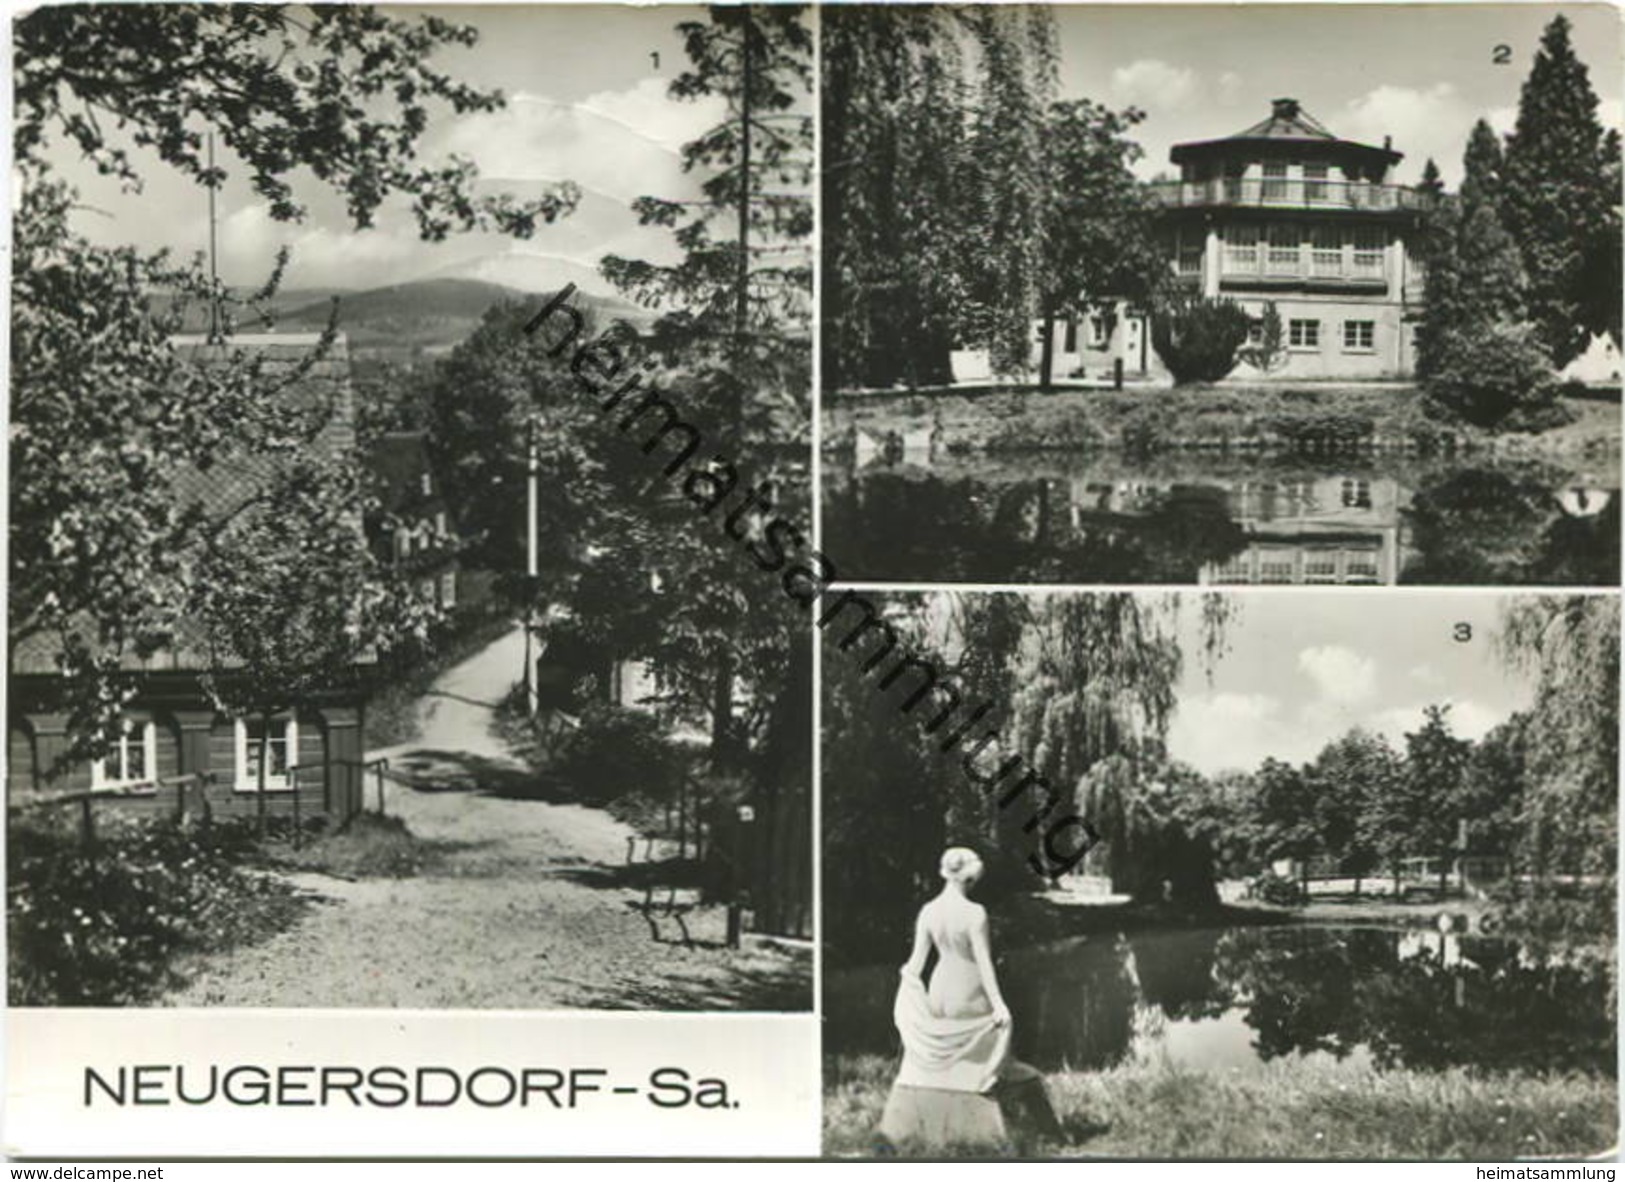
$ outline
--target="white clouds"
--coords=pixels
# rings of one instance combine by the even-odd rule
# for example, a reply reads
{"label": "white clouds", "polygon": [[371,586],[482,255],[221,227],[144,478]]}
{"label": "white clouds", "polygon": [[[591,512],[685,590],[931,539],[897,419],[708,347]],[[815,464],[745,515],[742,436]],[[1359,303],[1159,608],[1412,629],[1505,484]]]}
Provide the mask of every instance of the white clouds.
{"label": "white clouds", "polygon": [[1434,700],[1386,709],[1375,715],[1369,722],[1369,728],[1385,736],[1399,750],[1403,751],[1405,735],[1419,730],[1425,722],[1425,708],[1432,705],[1449,705],[1447,719],[1452,733],[1458,737],[1476,741],[1505,720],[1505,714],[1472,699]]}
{"label": "white clouds", "polygon": [[1110,84],[1112,97],[1119,102],[1166,110],[1179,109],[1196,98],[1201,89],[1200,79],[1194,70],[1184,67],[1176,67],[1158,59],[1141,59],[1113,70]]}
{"label": "white clouds", "polygon": [[1350,705],[1369,700],[1376,692],[1377,668],[1373,660],[1344,647],[1334,645],[1304,649],[1298,655],[1297,666],[1314,684],[1322,700],[1331,704]]}
{"label": "white clouds", "polygon": [[1232,105],[1238,102],[1243,96],[1245,87],[1244,80],[1241,75],[1233,71],[1225,71],[1218,77],[1216,88],[1219,101],[1225,105]]}
{"label": "white clouds", "polygon": [[444,125],[425,148],[426,160],[465,155],[479,168],[481,192],[503,191],[525,199],[565,179],[578,183],[584,195],[576,211],[521,243],[493,234],[461,233],[434,247],[420,242],[415,223],[400,200],[389,203],[369,230],[357,232],[318,205],[307,223],[292,225],[274,223],[258,203],[236,210],[222,225],[223,262],[235,280],[258,282],[281,243],[294,249],[286,286],[366,287],[407,281],[433,274],[476,275],[510,283],[531,272],[544,277],[520,286],[546,286],[559,273],[593,291],[609,290],[596,275],[598,263],[608,252],[669,263],[675,250],[668,229],[641,226],[629,203],[643,195],[692,200],[703,177],[683,173],[679,147],[719,119],[723,107],[715,100],[692,102],[669,99],[664,81],[650,77],[625,90],[598,92],[576,103],[562,103],[534,94],[514,94],[504,110],[462,118]]}
{"label": "white clouds", "polygon": [[1252,769],[1268,756],[1287,757],[1287,747],[1293,736],[1278,699],[1266,694],[1222,692],[1180,702],[1168,733],[1168,749],[1176,757],[1206,772],[1228,769]]}

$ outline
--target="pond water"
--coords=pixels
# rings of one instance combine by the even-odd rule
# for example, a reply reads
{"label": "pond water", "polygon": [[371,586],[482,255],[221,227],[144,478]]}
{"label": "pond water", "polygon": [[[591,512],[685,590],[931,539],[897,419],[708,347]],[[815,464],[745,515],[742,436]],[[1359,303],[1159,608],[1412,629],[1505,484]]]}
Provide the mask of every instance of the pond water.
{"label": "pond water", "polygon": [[1621,574],[1618,458],[1598,459],[1595,471],[1532,460],[1474,464],[1393,456],[1273,458],[1190,453],[1141,460],[1118,453],[1035,453],[831,461],[824,468],[822,547],[844,578],[873,581],[1559,585],[1616,585]]}
{"label": "pond water", "polygon": [[[1616,1040],[1606,951],[1542,949],[1510,940],[1417,930],[1305,925],[1156,932],[1081,938],[1001,955],[999,978],[1015,1018],[1015,1054],[1043,1070],[1108,1068],[1131,1058],[1163,1059],[1190,1069],[1228,1071],[1286,1056],[1312,1056],[1378,1067],[1556,1070],[1615,1076]],[[826,1050],[894,1054],[898,1045],[890,1014],[898,976],[895,965],[828,971],[825,980]]]}

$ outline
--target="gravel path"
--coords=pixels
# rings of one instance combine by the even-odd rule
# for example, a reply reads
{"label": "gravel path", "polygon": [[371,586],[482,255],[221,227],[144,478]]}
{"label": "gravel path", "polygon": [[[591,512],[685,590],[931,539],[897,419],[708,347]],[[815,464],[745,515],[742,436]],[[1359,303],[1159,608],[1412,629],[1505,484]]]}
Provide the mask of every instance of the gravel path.
{"label": "gravel path", "polygon": [[190,983],[164,1000],[175,1006],[578,1009],[809,1009],[810,960],[771,949],[724,949],[722,909],[698,908],[686,917],[694,947],[685,947],[676,921],[646,918],[632,906],[644,897],[623,866],[631,829],[599,809],[536,798],[536,780],[490,731],[491,710],[522,668],[523,636],[516,630],[441,677],[424,700],[421,739],[380,752],[405,782],[388,786],[386,810],[439,852],[433,869],[414,879],[349,881],[310,873],[289,876],[317,902],[301,924],[263,943],[189,965]]}

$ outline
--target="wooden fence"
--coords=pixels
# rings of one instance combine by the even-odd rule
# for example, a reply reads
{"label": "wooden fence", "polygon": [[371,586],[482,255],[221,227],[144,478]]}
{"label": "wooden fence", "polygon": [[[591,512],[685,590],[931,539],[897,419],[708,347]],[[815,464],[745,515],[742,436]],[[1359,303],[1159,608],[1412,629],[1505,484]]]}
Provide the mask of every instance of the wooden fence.
{"label": "wooden fence", "polygon": [[[215,819],[222,788],[235,804],[242,795],[215,772],[200,772],[158,779],[142,784],[27,795],[7,801],[8,814],[17,815],[77,805],[81,841],[88,846],[95,842],[97,806],[121,807],[126,813],[172,816],[178,823],[192,816],[208,823]],[[295,845],[302,843],[304,820],[313,815],[333,818],[341,830],[367,807],[367,772],[374,772],[376,811],[382,816],[386,808],[385,780],[389,760],[333,759],[325,762],[293,766],[287,769],[288,788],[254,793],[262,829],[269,817],[265,806],[275,801],[277,815],[291,818]],[[312,810],[303,802],[315,793],[299,782],[301,774],[311,779],[320,771],[321,808]]]}

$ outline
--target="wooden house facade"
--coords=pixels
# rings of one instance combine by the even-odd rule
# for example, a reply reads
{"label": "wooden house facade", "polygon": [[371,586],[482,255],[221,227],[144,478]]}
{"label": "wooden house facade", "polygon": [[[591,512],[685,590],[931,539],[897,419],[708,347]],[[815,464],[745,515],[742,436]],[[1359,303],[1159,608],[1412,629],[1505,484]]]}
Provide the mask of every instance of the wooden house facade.
{"label": "wooden house facade", "polygon": [[[204,654],[187,645],[184,621],[175,647],[143,657],[127,654],[123,663],[137,690],[122,712],[122,730],[106,757],[93,761],[67,761],[74,737],[59,701],[60,676],[55,645],[43,636],[15,639],[9,650],[6,784],[9,804],[14,807],[59,796],[94,792],[128,812],[150,815],[187,815],[350,816],[361,807],[365,665],[337,671],[330,686],[290,711],[267,718],[227,717],[216,710],[200,679],[211,668]],[[281,394],[331,408],[314,445],[346,454],[354,449],[354,419],[347,347],[341,336],[313,361],[319,336],[266,334],[234,337],[222,346],[196,337],[175,338],[174,347],[203,365],[224,349],[259,354],[268,378],[285,377]],[[263,464],[248,456],[225,471],[185,473],[177,481],[177,496],[211,515],[223,514],[252,495]],[[259,771],[262,748],[268,753],[263,778]],[[230,669],[214,668],[214,677],[230,677]],[[268,726],[269,744],[260,743]]]}

